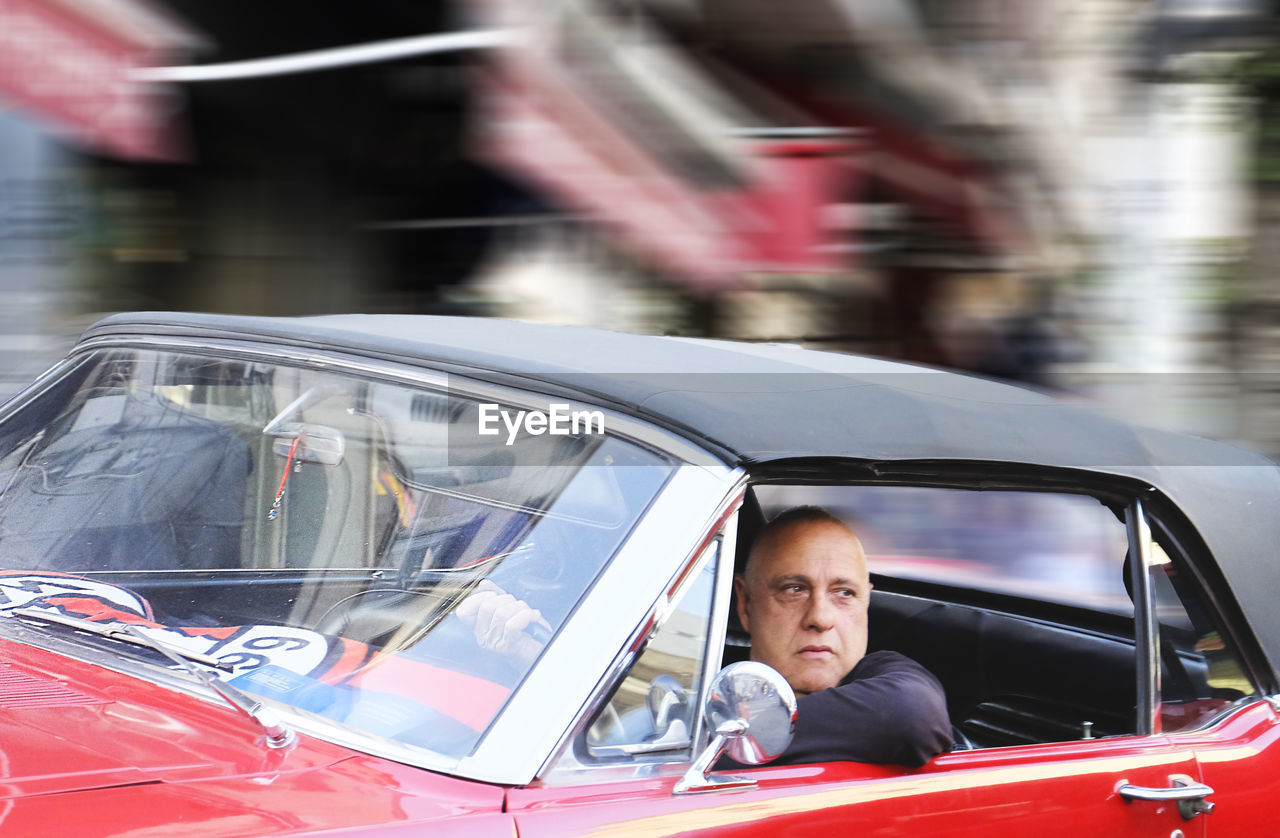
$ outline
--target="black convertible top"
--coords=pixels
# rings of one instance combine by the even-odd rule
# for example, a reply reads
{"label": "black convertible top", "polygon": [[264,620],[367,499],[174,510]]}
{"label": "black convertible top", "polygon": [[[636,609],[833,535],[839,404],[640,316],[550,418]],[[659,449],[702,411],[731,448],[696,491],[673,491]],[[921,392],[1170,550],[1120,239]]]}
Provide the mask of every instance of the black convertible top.
{"label": "black convertible top", "polygon": [[128,336],[229,338],[344,353],[466,373],[474,377],[607,405],[683,434],[733,464],[749,467],[815,457],[839,457],[882,463],[909,461],[963,461],[1078,469],[1141,480],[1161,490],[1185,513],[1216,557],[1228,583],[1273,664],[1273,677],[1280,670],[1280,610],[1272,607],[1274,592],[1280,590],[1280,567],[1272,553],[1280,543],[1280,470],[1266,459],[1218,442],[1127,425],[1075,404],[1029,390],[954,373],[868,358],[778,346],[623,334],[583,328],[483,319],[401,315],[342,315],[300,318],[273,318],[173,313],[113,315],[90,328],[81,340]]}
{"label": "black convertible top", "polygon": [[1187,436],[1138,428],[1106,418],[1084,407],[1023,388],[940,370],[864,357],[807,350],[791,346],[634,335],[583,328],[487,319],[401,315],[340,315],[303,318],[273,318],[171,313],[113,315],[90,328],[82,339],[133,334],[234,338],[328,350],[468,372],[474,376],[597,401],[684,433],[733,461],[752,463],[811,456],[843,456],[866,459],[965,459],[1104,469],[1140,466],[1266,466],[1269,462],[1235,448]]}

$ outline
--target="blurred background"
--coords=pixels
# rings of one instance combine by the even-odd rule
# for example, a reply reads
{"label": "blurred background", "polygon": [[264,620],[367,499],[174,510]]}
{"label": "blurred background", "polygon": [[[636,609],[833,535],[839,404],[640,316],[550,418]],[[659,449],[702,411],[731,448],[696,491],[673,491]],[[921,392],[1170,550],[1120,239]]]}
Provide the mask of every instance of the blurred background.
{"label": "blurred background", "polygon": [[83,327],[112,310],[171,309],[282,315],[359,311],[501,316],[645,332],[790,342],[952,367],[1056,390],[1138,422],[1228,439],[1273,456],[1280,453],[1280,52],[1274,4],[1258,0],[389,0],[240,3],[223,0],[0,0],[0,398],[10,395],[65,351]]}

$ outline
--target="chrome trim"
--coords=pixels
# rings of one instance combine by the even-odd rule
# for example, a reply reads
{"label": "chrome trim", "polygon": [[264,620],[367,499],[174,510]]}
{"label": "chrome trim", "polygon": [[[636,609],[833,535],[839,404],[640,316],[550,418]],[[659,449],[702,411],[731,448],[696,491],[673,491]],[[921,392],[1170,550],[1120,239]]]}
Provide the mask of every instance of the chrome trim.
{"label": "chrome trim", "polygon": [[[736,543],[739,521],[739,514],[746,487],[745,476],[734,489],[731,511],[722,526],[721,557],[713,595],[710,627],[698,701],[702,703],[713,679],[723,667],[723,655],[727,634],[737,547]],[[712,734],[705,729],[704,715],[700,710],[696,715],[692,738],[695,752],[709,743]]]}
{"label": "chrome trim", "polygon": [[700,711],[714,728],[715,738],[695,759],[686,773],[673,787],[672,795],[699,793],[756,785],[755,778],[710,773],[723,753],[742,766],[753,766],[771,762],[783,754],[793,741],[798,708],[796,696],[791,686],[778,671],[758,661],[743,661],[730,664],[720,671],[710,685]]}
{"label": "chrome trim", "polygon": [[52,366],[43,372],[30,383],[12,395],[5,401],[0,403],[0,422],[4,421],[9,416],[35,399],[51,386],[87,359],[69,356],[58,361]]}
{"label": "chrome trim", "polygon": [[[107,348],[176,349],[212,352],[231,352],[233,357],[255,358],[270,361],[286,360],[293,363],[320,369],[340,368],[383,376],[390,367],[404,366],[393,362],[377,362],[344,353],[339,350],[332,351],[310,350],[282,344],[266,343],[251,339],[216,338],[200,339],[185,337],[135,336],[114,335],[94,338],[82,342],[73,347],[70,357]],[[448,389],[448,374],[410,366],[413,372],[412,379],[415,383],[432,385]]]}
{"label": "chrome trim", "polygon": [[[537,771],[537,777],[545,781],[552,781],[558,777],[573,777],[572,782],[581,782],[582,772],[593,773],[601,766],[578,762],[571,746],[585,730],[590,722],[605,704],[614,686],[626,676],[637,657],[639,651],[656,630],[658,606],[655,605],[627,640],[623,648],[609,664],[590,697]],[[616,775],[619,771],[628,777],[635,766],[623,766],[609,765]]]}
{"label": "chrome trim", "polygon": [[[671,582],[682,581],[672,594],[663,596],[648,612],[601,678],[592,696],[544,765],[539,769],[538,776],[542,779],[558,775],[572,775],[575,782],[581,782],[581,772],[594,772],[605,764],[578,762],[572,746],[584,733],[608,701],[617,685],[625,678],[650,641],[665,624],[671,612],[671,607],[688,589],[688,585],[703,571],[705,564],[719,556],[723,545],[719,538],[710,538],[701,549],[690,552],[691,560],[683,565]],[[701,718],[695,716],[695,725],[685,747],[692,749],[697,740]],[[607,747],[590,749],[597,755],[606,755]],[[672,591],[671,584],[665,590]],[[615,769],[620,766],[608,765]]]}
{"label": "chrome trim", "polygon": [[[685,760],[666,763],[644,762],[628,765],[579,763],[573,753],[572,746],[607,700],[615,687],[626,675],[645,641],[665,623],[667,607],[684,591],[683,583],[681,589],[652,606],[605,673],[595,692],[539,771],[537,776],[544,781],[582,782],[584,778],[612,780],[653,776],[662,765],[685,764]],[[736,544],[737,513],[743,499],[747,480],[745,473],[737,472],[739,476],[732,489],[706,525],[704,534],[697,542],[700,548],[692,550],[671,581],[687,582],[700,573],[710,546],[717,545],[716,555],[719,562]],[[720,561],[714,586],[705,662],[697,702],[703,700],[712,676],[719,671],[719,656],[712,657],[712,650],[723,648],[725,629],[722,617],[717,616],[728,607],[718,599],[725,584],[721,570],[728,565],[731,585],[733,561],[731,557],[728,562]],[[691,752],[695,753],[704,746],[703,740],[709,738],[702,729],[705,722],[700,711],[695,717],[691,738]]]}
{"label": "chrome trim", "polygon": [[685,750],[691,747],[691,741],[687,736],[673,735],[669,733],[652,742],[590,746],[593,753],[603,756],[634,756]]}
{"label": "chrome trim", "polygon": [[715,737],[708,746],[699,753],[684,776],[673,787],[672,794],[677,796],[757,787],[758,781],[752,776],[714,775],[710,773],[714,765],[724,753],[731,739],[745,735],[748,729],[747,723],[739,718],[725,723],[716,729]]}
{"label": "chrome trim", "polygon": [[1189,821],[1201,814],[1211,814],[1215,808],[1215,803],[1204,799],[1215,793],[1214,789],[1182,773],[1169,776],[1170,787],[1158,788],[1135,786],[1122,779],[1115,792],[1127,803],[1134,801],[1143,801],[1163,803],[1175,802],[1182,818]]}
{"label": "chrome trim", "polygon": [[1160,700],[1159,628],[1150,573],[1151,551],[1151,533],[1141,500],[1135,498],[1126,509],[1126,522],[1130,559],[1130,575],[1134,604],[1134,625],[1137,672],[1136,717],[1136,733],[1139,737],[1161,733]]}
{"label": "chrome trim", "polygon": [[1208,786],[1194,781],[1190,778],[1174,776],[1169,779],[1176,784],[1167,788],[1157,788],[1134,786],[1123,780],[1117,788],[1117,792],[1123,799],[1161,802],[1184,800],[1203,797],[1214,794],[1214,789]]}
{"label": "chrome trim", "polygon": [[[395,361],[375,361],[336,347],[331,351],[307,350],[297,347],[237,339],[142,336],[103,336],[85,341],[74,347],[66,362],[74,361],[83,353],[112,348],[170,349],[203,352],[224,359],[228,357],[292,363],[322,370],[355,372],[394,382],[435,389],[462,396],[539,409],[546,406],[547,395],[537,392],[538,381],[531,379],[526,387],[494,384],[468,377],[465,372],[445,372],[431,367],[433,363],[448,364],[423,358],[421,366]],[[572,407],[589,407],[607,412],[607,433],[666,452],[685,462],[714,469],[724,466],[721,460],[689,440],[638,418],[617,412],[616,408],[578,399],[556,396],[554,401],[570,403]]]}
{"label": "chrome trim", "polygon": [[[458,772],[474,779],[516,785],[525,785],[550,767],[554,758],[571,746],[572,737],[601,696],[625,670],[644,635],[665,616],[666,599],[672,585],[704,552],[707,535],[723,518],[743,473],[723,466],[719,470],[687,465],[678,468],[645,516],[494,723],[473,754],[459,761]],[[558,701],[548,703],[548,696],[558,696]],[[691,554],[688,545],[700,547]]]}

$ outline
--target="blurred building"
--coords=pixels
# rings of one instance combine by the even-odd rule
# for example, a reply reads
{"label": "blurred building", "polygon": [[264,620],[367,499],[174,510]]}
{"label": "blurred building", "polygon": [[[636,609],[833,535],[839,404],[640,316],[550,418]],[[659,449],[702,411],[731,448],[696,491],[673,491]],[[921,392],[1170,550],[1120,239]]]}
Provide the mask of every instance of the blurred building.
{"label": "blurred building", "polygon": [[955,274],[1054,274],[1064,270],[1042,234],[1042,215],[1054,213],[1052,193],[1023,200],[1029,187],[1015,183],[1031,166],[1013,165],[1021,147],[1011,123],[993,120],[994,105],[968,71],[944,59],[907,3],[816,0],[780,13],[769,4],[723,2],[575,3],[477,3],[479,24],[524,32],[522,44],[493,57],[480,77],[480,150],[490,160],[557,202],[591,218],[634,258],[710,304],[712,331],[736,337],[814,341],[922,360],[950,362],[932,333],[929,300],[944,292]]}
{"label": "blurred building", "polygon": [[144,0],[6,0],[0,7],[0,300],[0,397],[6,395],[61,355],[74,327],[65,321],[69,298],[77,293],[70,265],[86,217],[82,184],[73,167],[77,153],[96,154],[133,163],[171,159],[179,153],[173,122],[174,108],[170,91],[130,80],[129,71],[144,66],[188,60],[203,42],[194,30]]}
{"label": "blurred building", "polygon": [[[1226,315],[1241,298],[1252,233],[1251,192],[1243,173],[1251,136],[1250,107],[1230,69],[1261,45],[1263,10],[1246,0],[813,0],[787,5],[749,0],[462,0],[451,5],[379,0],[360,5],[318,0],[305,8],[167,0],[161,52],[130,60],[153,64],[193,63],[212,71],[201,80],[143,82],[162,130],[149,153],[89,130],[72,146],[21,116],[22,142],[0,146],[0,169],[31,170],[33,156],[57,158],[58,187],[33,200],[7,190],[6,236],[34,217],[65,219],[56,267],[27,285],[57,292],[72,314],[127,308],[176,308],[290,314],[366,309],[493,314],[634,329],[806,342],[940,364],[1097,394],[1131,418],[1222,436],[1239,436],[1238,371],[1246,355]],[[501,34],[484,48],[384,52],[379,60],[355,59],[347,48],[464,31]],[[22,0],[31,7],[105,9],[125,1]],[[10,37],[0,65],[37,50]],[[254,60],[307,58],[287,71]]]}
{"label": "blurred building", "polygon": [[493,57],[479,86],[485,157],[589,217],[633,254],[712,302],[711,329],[730,336],[818,342],[1086,392],[1130,419],[1218,436],[1240,436],[1235,345],[1226,314],[1252,234],[1249,185],[1244,176],[1250,138],[1249,106],[1230,68],[1267,43],[1264,9],[1244,0],[1075,0],[934,2],[906,0],[814,0],[780,13],[774,4],[709,0],[526,2],[476,1],[481,23],[525,32],[523,44]]}

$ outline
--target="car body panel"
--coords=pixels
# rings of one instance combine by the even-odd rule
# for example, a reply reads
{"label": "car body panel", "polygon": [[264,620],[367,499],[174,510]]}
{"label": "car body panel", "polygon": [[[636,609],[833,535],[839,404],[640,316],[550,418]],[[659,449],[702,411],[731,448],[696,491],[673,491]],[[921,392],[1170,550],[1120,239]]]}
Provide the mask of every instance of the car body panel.
{"label": "car body panel", "polygon": [[[193,838],[219,838],[270,835],[311,836],[330,838],[409,838],[426,834],[448,838],[516,838],[513,818],[501,813],[470,814],[465,818],[415,817],[397,808],[377,805],[382,801],[363,802],[360,795],[334,797],[349,788],[335,788],[322,784],[294,784],[280,791],[264,790],[246,780],[180,785],[154,785],[93,790],[77,794],[75,805],[84,814],[74,818],[74,832],[68,832],[68,801],[53,796],[24,799],[8,805],[0,828],[25,838],[63,838],[69,834],[89,838],[120,838],[124,836],[163,836],[179,834]],[[359,778],[362,785],[378,781],[375,774]]]}
{"label": "car body panel", "polygon": [[850,763],[754,768],[734,773],[756,778],[759,788],[682,797],[670,794],[676,778],[605,787],[594,786],[512,790],[508,804],[522,836],[540,838],[565,835],[632,836],[719,835],[728,830],[740,835],[839,834],[849,830],[867,836],[894,836],[917,830],[936,836],[1001,835],[1131,835],[1168,834],[1179,827],[1187,836],[1200,835],[1205,818],[1187,825],[1172,804],[1125,803],[1115,791],[1123,779],[1137,785],[1166,786],[1170,775],[1198,776],[1194,754],[1163,738],[1131,739],[1095,744],[1009,749],[999,754],[977,752],[943,755],[916,772]]}
{"label": "car body panel", "polygon": [[147,827],[162,832],[176,822],[191,821],[190,835],[259,835],[286,827],[297,832],[371,823],[420,822],[502,811],[503,789],[426,772],[306,737],[284,751],[264,748],[259,727],[228,706],[199,699],[36,648],[0,640],[0,681],[7,687],[0,698],[0,717],[3,721],[3,781],[0,785],[0,832],[22,836],[66,835],[65,807],[72,798],[93,809],[96,818],[77,824],[76,835],[144,834]]}
{"label": "car body panel", "polygon": [[1274,817],[1276,802],[1280,797],[1280,714],[1269,702],[1260,702],[1230,716],[1208,730],[1176,736],[1179,747],[1194,753],[1200,768],[1203,782],[1216,791],[1210,799],[1216,804],[1213,813],[1204,819],[1209,835],[1222,836],[1263,834]]}

